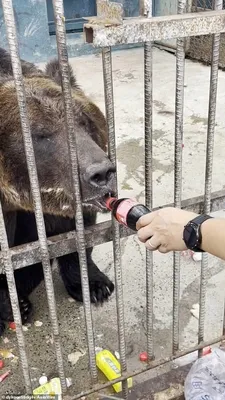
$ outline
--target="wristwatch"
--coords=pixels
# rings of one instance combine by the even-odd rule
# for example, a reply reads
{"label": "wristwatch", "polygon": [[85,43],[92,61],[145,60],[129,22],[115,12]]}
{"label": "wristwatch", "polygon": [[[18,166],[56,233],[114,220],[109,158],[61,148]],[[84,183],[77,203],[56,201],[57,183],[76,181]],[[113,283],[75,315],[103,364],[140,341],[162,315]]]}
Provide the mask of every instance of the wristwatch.
{"label": "wristwatch", "polygon": [[211,216],[207,215],[200,215],[195,218],[187,223],[187,224],[184,228],[183,235],[183,239],[187,248],[194,251],[195,252],[204,252],[204,251],[200,249],[200,248],[202,241],[201,227],[202,223],[208,219],[212,218]]}

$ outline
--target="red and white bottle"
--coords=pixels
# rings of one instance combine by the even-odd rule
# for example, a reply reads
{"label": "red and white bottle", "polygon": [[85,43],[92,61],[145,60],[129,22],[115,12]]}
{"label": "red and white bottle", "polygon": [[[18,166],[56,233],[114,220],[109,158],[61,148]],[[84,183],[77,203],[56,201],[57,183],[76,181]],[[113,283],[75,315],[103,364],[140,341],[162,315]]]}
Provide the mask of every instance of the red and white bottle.
{"label": "red and white bottle", "polygon": [[140,217],[146,214],[150,213],[150,211],[145,205],[141,204],[134,200],[127,198],[118,199],[111,197],[107,199],[106,204],[107,208],[111,211],[118,222],[128,227],[132,230],[136,231],[136,224]]}

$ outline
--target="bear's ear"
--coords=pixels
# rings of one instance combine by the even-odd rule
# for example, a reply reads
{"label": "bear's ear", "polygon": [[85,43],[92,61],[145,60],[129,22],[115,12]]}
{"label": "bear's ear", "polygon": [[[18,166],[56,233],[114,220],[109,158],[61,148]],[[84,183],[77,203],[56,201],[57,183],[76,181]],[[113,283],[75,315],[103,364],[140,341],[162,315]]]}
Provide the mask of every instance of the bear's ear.
{"label": "bear's ear", "polygon": [[[5,77],[5,76],[9,77],[13,76],[13,74],[10,55],[5,49],[1,48],[0,49],[0,77]],[[43,75],[43,72],[36,67],[33,63],[27,62],[21,59],[21,62],[22,72],[24,76],[35,75]]]}
{"label": "bear's ear", "polygon": [[[54,59],[47,64],[45,70],[46,75],[47,75],[54,81],[59,85],[61,86],[61,73],[58,60],[56,59]],[[70,83],[72,88],[75,88],[80,89],[78,85],[71,66],[69,63],[69,69]]]}

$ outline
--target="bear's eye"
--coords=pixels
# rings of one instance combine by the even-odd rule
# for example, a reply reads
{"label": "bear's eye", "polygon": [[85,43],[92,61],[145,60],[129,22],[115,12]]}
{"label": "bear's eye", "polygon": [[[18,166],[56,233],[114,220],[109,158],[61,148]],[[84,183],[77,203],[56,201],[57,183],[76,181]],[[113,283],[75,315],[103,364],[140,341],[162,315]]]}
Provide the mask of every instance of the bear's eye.
{"label": "bear's eye", "polygon": [[46,140],[50,141],[50,135],[40,134],[42,135],[38,135],[37,138],[36,136],[37,140]]}
{"label": "bear's eye", "polygon": [[88,124],[87,121],[86,121],[83,119],[79,121],[79,125],[82,127],[83,127],[87,128]]}
{"label": "bear's eye", "polygon": [[33,140],[40,142],[38,141],[48,140],[48,141],[50,140],[52,136],[52,132],[49,132],[49,130],[43,127],[33,127],[33,130],[31,127],[32,137],[35,139]]}

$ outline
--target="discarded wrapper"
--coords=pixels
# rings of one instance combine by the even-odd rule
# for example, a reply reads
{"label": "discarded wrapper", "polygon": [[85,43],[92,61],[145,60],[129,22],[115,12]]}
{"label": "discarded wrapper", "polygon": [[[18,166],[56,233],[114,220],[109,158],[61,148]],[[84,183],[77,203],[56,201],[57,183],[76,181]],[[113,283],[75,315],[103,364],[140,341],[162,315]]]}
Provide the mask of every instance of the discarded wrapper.
{"label": "discarded wrapper", "polygon": [[[60,380],[59,378],[53,378],[48,382],[44,384],[33,390],[33,395],[46,395],[57,396],[57,400],[61,400],[62,396],[62,392]],[[70,387],[72,383],[71,378],[66,378],[67,387]]]}
{"label": "discarded wrapper", "polygon": [[15,357],[13,353],[12,354],[12,349],[8,350],[9,349],[0,349],[0,356],[5,359],[13,358]]}
{"label": "discarded wrapper", "polygon": [[[119,362],[111,352],[107,350],[102,350],[96,354],[96,363],[97,367],[101,370],[108,380],[113,380],[120,377],[121,375],[121,366]],[[117,393],[122,391],[122,384],[123,383],[120,382],[113,384],[113,388]],[[127,381],[128,384],[128,388],[131,388],[133,383],[132,378],[128,378]]]}
{"label": "discarded wrapper", "polygon": [[60,379],[58,378],[54,378],[45,384],[40,386],[37,388],[33,390],[33,395],[46,395],[44,394],[58,395],[59,400],[61,397],[62,392],[61,388]]}
{"label": "discarded wrapper", "polygon": [[3,382],[10,373],[10,371],[8,371],[6,372],[1,375],[0,376],[0,383]]}

